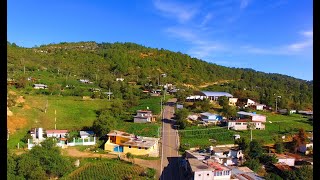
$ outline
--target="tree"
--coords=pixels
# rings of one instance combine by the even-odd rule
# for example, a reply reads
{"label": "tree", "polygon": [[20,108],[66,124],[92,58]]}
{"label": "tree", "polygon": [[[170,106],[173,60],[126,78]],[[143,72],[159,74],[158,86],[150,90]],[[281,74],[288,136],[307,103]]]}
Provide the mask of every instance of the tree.
{"label": "tree", "polygon": [[313,168],[309,166],[305,165],[304,165],[296,171],[296,173],[297,179],[310,180],[314,179],[313,178]]}
{"label": "tree", "polygon": [[244,152],[246,152],[248,150],[249,144],[249,143],[246,138],[241,137],[241,138],[235,140],[235,144],[236,144],[240,147],[238,148]]}
{"label": "tree", "polygon": [[268,173],[265,178],[267,180],[283,180],[283,178],[280,178],[282,177],[274,173]]}
{"label": "tree", "polygon": [[177,110],[175,114],[176,119],[179,120],[184,120],[188,117],[189,111],[187,109],[183,108],[178,110]]}
{"label": "tree", "polygon": [[260,156],[259,161],[264,164],[272,164],[277,162],[277,159],[275,155],[274,154],[272,155],[264,154]]}
{"label": "tree", "polygon": [[254,159],[250,159],[245,162],[244,165],[248,167],[255,172],[259,171],[259,170],[261,167],[261,165],[258,159],[256,158],[252,158]]}
{"label": "tree", "polygon": [[306,143],[308,139],[305,131],[302,127],[301,130],[300,128],[298,134],[294,136],[292,142],[290,144],[291,150],[295,152],[297,152],[298,149],[301,145],[306,144]]}
{"label": "tree", "polygon": [[103,111],[95,121],[94,119],[93,125],[93,129],[95,133],[99,136],[103,136],[110,132],[116,125],[117,123],[117,121],[109,111],[107,110],[108,111]]}
{"label": "tree", "polygon": [[[34,174],[36,174],[38,175],[40,179],[46,179],[46,174],[44,170],[42,168],[40,162],[38,158],[35,158],[29,154],[22,154],[19,158],[17,163],[18,175],[27,178],[25,179],[29,179],[34,178]],[[37,172],[34,172],[35,171]]]}
{"label": "tree", "polygon": [[283,153],[284,149],[284,147],[283,142],[279,142],[281,141],[277,142],[276,142],[274,146],[275,146],[275,149],[276,153],[281,154]]}
{"label": "tree", "polygon": [[252,157],[252,159],[261,157],[262,153],[263,153],[263,149],[260,143],[256,140],[252,140],[249,145],[249,150],[248,154],[251,159]]}
{"label": "tree", "polygon": [[227,118],[231,117],[235,117],[237,112],[235,108],[236,107],[234,107],[227,105],[225,106],[223,106],[222,112],[223,116],[227,117]]}
{"label": "tree", "polygon": [[26,87],[28,83],[26,77],[21,77],[17,80],[16,87],[17,88],[25,88]]}
{"label": "tree", "polygon": [[218,98],[218,102],[220,106],[225,107],[229,105],[229,101],[227,97],[225,96],[221,96]]}

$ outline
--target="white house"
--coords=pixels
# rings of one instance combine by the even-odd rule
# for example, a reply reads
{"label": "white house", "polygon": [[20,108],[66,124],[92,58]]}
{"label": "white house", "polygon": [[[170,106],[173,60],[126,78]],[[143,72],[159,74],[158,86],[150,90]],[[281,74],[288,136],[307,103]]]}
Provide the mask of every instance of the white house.
{"label": "white house", "polygon": [[67,136],[68,132],[68,130],[46,130],[47,137],[52,137],[61,138],[65,138]]}
{"label": "white house", "polygon": [[46,89],[49,87],[47,85],[43,84],[34,84],[33,87],[35,89]]}
{"label": "white house", "polygon": [[134,116],[134,123],[144,123],[151,122],[155,121],[155,117],[153,117],[152,112],[153,111],[147,110],[137,110],[137,114],[138,115]]}
{"label": "white house", "polygon": [[243,155],[242,151],[235,147],[216,147],[210,146],[210,148],[205,151],[201,150],[186,150],[186,157],[189,158],[195,158],[199,160],[202,160],[211,159],[221,164],[232,165],[238,165],[239,161],[242,160],[244,155]]}
{"label": "white house", "polygon": [[258,121],[253,121],[245,119],[240,119],[236,120],[229,120],[228,123],[228,129],[239,130],[247,130],[248,128],[248,123],[252,123],[254,125],[255,129],[264,130],[265,128],[265,126],[262,122]]}
{"label": "white house", "polygon": [[257,110],[263,110],[266,105],[262,104],[257,104],[255,105],[256,109]]}
{"label": "white house", "polygon": [[246,103],[245,107],[248,107],[256,104],[256,102],[250,99],[247,99],[247,103]]}
{"label": "white house", "polygon": [[284,163],[288,165],[289,166],[294,166],[295,164],[295,157],[290,156],[283,154],[274,154],[276,157],[278,161],[276,162],[279,163]]}
{"label": "white house", "polygon": [[225,180],[230,180],[231,176],[231,169],[214,161],[209,159],[209,160],[200,161],[194,158],[189,158],[188,161],[190,172],[193,178],[191,179],[196,180],[210,180],[214,179]]}

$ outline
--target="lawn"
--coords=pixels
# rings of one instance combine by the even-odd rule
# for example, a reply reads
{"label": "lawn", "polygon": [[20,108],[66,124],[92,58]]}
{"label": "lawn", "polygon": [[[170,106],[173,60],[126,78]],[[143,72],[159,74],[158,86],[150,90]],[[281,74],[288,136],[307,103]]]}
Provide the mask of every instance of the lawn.
{"label": "lawn", "polygon": [[161,124],[155,123],[137,123],[121,121],[116,125],[116,130],[124,131],[125,132],[132,133],[139,136],[156,137],[158,137],[159,133],[158,133],[160,125]]}
{"label": "lawn", "polygon": [[[20,139],[24,137],[28,130],[33,127],[42,127],[45,129],[55,129],[55,116],[57,129],[66,129],[70,130],[75,129],[80,129],[86,126],[92,126],[93,121],[96,119],[96,111],[102,108],[107,107],[111,104],[108,101],[103,99],[99,99],[84,101],[79,97],[73,97],[69,96],[67,97],[36,95],[38,96],[26,95],[25,100],[24,107],[12,107],[11,110],[15,117],[19,117],[25,119],[26,123],[25,123],[24,127],[18,129],[11,135],[9,140],[7,144],[9,148],[13,148],[17,146],[18,143],[23,144]],[[47,110],[45,114],[45,108],[48,101]]]}
{"label": "lawn", "polygon": [[[303,128],[307,131],[313,130],[313,126],[309,123],[308,119],[303,117],[302,115],[296,114],[288,115],[290,116],[284,115],[275,114],[268,112],[258,112],[258,114],[263,114],[267,116],[266,129],[264,130],[252,130],[253,139],[260,140],[266,144],[273,143],[273,138],[279,135],[288,135],[297,132],[298,128]],[[250,131],[244,130],[246,131],[240,131],[228,130],[221,128],[220,130],[219,128],[215,129],[202,127],[193,126],[191,127],[187,127],[186,130],[194,130],[192,131],[186,131],[185,135],[180,135],[181,141],[180,139],[181,145],[186,145],[187,147],[204,146],[214,145],[214,143],[210,142],[209,139],[213,139],[217,140],[216,144],[233,144],[233,135],[238,134],[243,137],[250,139]],[[207,130],[197,130],[199,129],[209,129]],[[229,131],[230,133],[225,132]]]}
{"label": "lawn", "polygon": [[129,108],[130,112],[136,113],[137,110],[146,110],[148,106],[149,110],[151,110],[153,114],[159,114],[160,112],[161,106],[160,102],[161,104],[161,97],[151,97],[147,99],[143,99],[139,100],[139,105],[131,108],[130,109]]}

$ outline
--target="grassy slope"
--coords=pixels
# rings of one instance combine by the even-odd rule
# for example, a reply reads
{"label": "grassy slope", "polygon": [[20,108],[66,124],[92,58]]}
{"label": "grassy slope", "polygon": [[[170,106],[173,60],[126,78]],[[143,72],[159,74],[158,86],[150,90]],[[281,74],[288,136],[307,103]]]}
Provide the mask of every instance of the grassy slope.
{"label": "grassy slope", "polygon": [[[278,135],[283,135],[289,132],[295,128],[303,128],[308,131],[313,130],[313,126],[309,123],[307,119],[302,116],[298,114],[294,114],[289,116],[283,115],[274,114],[267,112],[258,112],[259,114],[263,114],[267,116],[266,130],[253,130],[253,139],[262,140],[267,144],[273,143],[273,138]],[[208,146],[213,144],[209,142],[208,137],[204,137],[194,136],[196,137],[181,138],[181,144],[190,144],[190,147],[199,146]],[[235,131],[229,130],[235,134],[240,134],[241,137],[245,137],[250,140],[250,131]],[[231,144],[234,142],[232,136],[221,141],[218,141],[217,144]],[[188,127],[185,129],[201,129],[204,127]],[[213,135],[209,138],[214,138],[214,136],[218,136],[219,134]],[[280,132],[279,129],[279,124],[280,126]],[[271,121],[272,123],[268,122]]]}
{"label": "grassy slope", "polygon": [[[21,148],[24,143],[19,140],[24,137],[28,130],[33,127],[42,127],[46,129],[54,129],[55,119],[55,109],[56,113],[57,129],[66,129],[70,130],[75,129],[80,129],[86,126],[90,127],[97,116],[96,111],[102,108],[109,107],[111,103],[105,99],[99,99],[83,101],[81,97],[70,97],[35,95],[27,95],[25,98],[25,105],[29,108],[15,107],[11,108],[11,110],[14,114],[24,118],[27,120],[27,124],[10,136],[8,143],[8,148],[15,148],[19,142]],[[130,122],[119,121],[117,125],[116,129],[143,136],[152,136],[150,137],[158,136],[158,130],[159,124],[137,124]],[[152,108],[152,103],[156,102],[158,98],[146,100],[147,101],[142,100],[141,106],[147,105]],[[48,100],[48,107],[46,114],[44,110]]]}
{"label": "grassy slope", "polygon": [[[46,129],[54,129],[55,119],[55,111],[56,109],[57,129],[79,129],[85,126],[91,126],[93,122],[96,117],[96,111],[104,107],[109,106],[110,103],[105,100],[96,99],[96,100],[82,101],[80,97],[69,97],[47,96],[43,96],[39,95],[37,96],[27,95],[24,100],[26,100],[25,105],[28,108],[15,107],[11,108],[14,115],[22,117],[26,119],[27,123],[25,127],[18,130],[10,136],[8,143],[8,147],[12,148],[16,146],[18,142],[23,143],[19,141],[27,132],[31,127],[42,127]],[[48,104],[47,113],[44,112],[45,106],[48,100]]]}

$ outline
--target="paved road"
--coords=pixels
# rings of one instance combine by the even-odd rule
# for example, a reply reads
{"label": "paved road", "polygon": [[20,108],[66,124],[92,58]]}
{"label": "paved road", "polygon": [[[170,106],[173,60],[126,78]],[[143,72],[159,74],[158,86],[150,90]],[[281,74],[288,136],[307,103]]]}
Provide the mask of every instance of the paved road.
{"label": "paved road", "polygon": [[[164,108],[163,116],[162,133],[162,151],[163,149],[161,161],[161,175],[160,179],[163,180],[177,180],[181,179],[179,175],[179,168],[178,161],[179,157],[178,150],[179,145],[178,144],[179,138],[177,132],[173,127],[173,122],[172,120],[174,112],[174,105],[166,105]],[[175,103],[177,99],[171,99],[167,102]]]}

